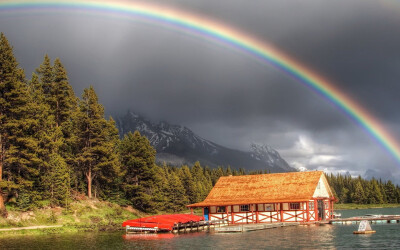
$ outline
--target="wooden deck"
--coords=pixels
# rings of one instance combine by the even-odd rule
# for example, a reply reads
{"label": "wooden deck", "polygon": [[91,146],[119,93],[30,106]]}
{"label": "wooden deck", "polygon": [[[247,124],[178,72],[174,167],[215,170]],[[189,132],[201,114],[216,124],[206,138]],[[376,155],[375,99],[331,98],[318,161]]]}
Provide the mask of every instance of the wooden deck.
{"label": "wooden deck", "polygon": [[268,223],[250,224],[246,224],[234,225],[224,226],[217,228],[214,229],[215,232],[219,233],[240,232],[245,232],[252,231],[269,229],[274,228],[289,226],[296,226],[300,225],[300,222],[281,222],[279,223]]}
{"label": "wooden deck", "polygon": [[357,217],[332,219],[328,222],[331,224],[356,224],[361,222],[359,221],[365,220],[369,221],[369,222],[378,224],[381,223],[400,223],[400,215],[383,215],[379,216],[361,216]]}

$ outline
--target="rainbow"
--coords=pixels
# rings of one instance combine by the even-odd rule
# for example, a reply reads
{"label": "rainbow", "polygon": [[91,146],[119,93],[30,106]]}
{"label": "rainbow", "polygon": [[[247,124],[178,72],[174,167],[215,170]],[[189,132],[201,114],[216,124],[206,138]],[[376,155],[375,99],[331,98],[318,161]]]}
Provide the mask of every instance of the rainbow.
{"label": "rainbow", "polygon": [[343,92],[321,76],[272,46],[247,34],[208,18],[159,5],[150,4],[132,1],[114,1],[70,0],[72,1],[44,0],[31,1],[23,0],[0,0],[0,11],[37,10],[62,10],[67,9],[87,11],[103,12],[120,15],[124,15],[157,23],[178,29],[193,35],[200,36],[232,47],[246,53],[275,67],[294,78],[301,83],[315,91],[344,112],[364,129],[400,164],[400,146],[389,133],[382,124],[367,111]]}

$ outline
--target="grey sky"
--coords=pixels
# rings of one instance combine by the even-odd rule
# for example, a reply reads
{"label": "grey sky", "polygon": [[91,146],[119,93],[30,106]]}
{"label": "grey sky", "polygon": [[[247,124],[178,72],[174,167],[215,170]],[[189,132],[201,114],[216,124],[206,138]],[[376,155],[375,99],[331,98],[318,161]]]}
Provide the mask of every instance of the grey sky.
{"label": "grey sky", "polygon": [[[104,13],[88,13],[61,10],[43,11],[0,11],[0,31],[4,32],[14,47],[16,56],[28,77],[41,62],[46,52],[53,59],[59,56],[67,69],[71,84],[79,97],[84,87],[93,84],[108,114],[121,114],[130,109],[156,120],[162,120],[187,126],[203,137],[222,145],[247,150],[251,142],[267,144],[278,150],[285,159],[293,166],[332,171],[349,171],[353,174],[363,174],[370,168],[385,176],[400,177],[400,167],[389,154],[345,114],[309,89],[269,65],[260,64],[253,58],[219,44],[212,43],[203,38],[196,38],[164,27]],[[206,16],[253,35],[271,44],[329,79],[373,114],[391,131],[392,136],[400,140],[399,112],[400,74],[400,3],[389,6],[387,1],[349,0],[321,1],[317,0],[261,0],[200,0],[164,1],[164,5]]]}

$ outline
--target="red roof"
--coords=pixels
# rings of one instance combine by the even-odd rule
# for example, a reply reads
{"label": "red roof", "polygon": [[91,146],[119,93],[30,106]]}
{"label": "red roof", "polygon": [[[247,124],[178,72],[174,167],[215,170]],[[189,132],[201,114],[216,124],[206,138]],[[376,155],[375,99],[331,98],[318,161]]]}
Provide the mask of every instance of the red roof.
{"label": "red roof", "polygon": [[296,172],[272,174],[251,175],[239,176],[228,176],[220,178],[203,202],[188,205],[188,207],[222,206],[227,205],[253,204],[264,203],[291,202],[297,202],[310,200],[313,196],[320,179],[322,176],[330,197],[334,197],[325,178],[323,171],[313,171],[311,172]]}

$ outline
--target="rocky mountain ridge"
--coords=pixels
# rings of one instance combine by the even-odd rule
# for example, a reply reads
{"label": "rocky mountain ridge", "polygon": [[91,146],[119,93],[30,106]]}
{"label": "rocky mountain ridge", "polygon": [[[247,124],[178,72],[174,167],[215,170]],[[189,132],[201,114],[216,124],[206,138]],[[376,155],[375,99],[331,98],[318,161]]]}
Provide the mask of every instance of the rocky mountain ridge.
{"label": "rocky mountain ridge", "polygon": [[157,153],[156,160],[160,163],[164,162],[171,165],[192,164],[198,160],[202,165],[207,165],[210,167],[225,166],[229,166],[233,168],[243,168],[249,170],[266,170],[272,172],[281,172],[296,171],[294,168],[290,167],[286,161],[282,158],[277,151],[266,145],[262,145],[252,144],[249,152],[242,151],[225,147],[200,137],[188,128],[178,125],[172,125],[166,122],[152,122],[145,118],[133,112],[128,112],[126,115],[117,117],[116,122],[120,132],[120,135],[137,130],[143,135],[148,138],[152,146],[156,149]]}

